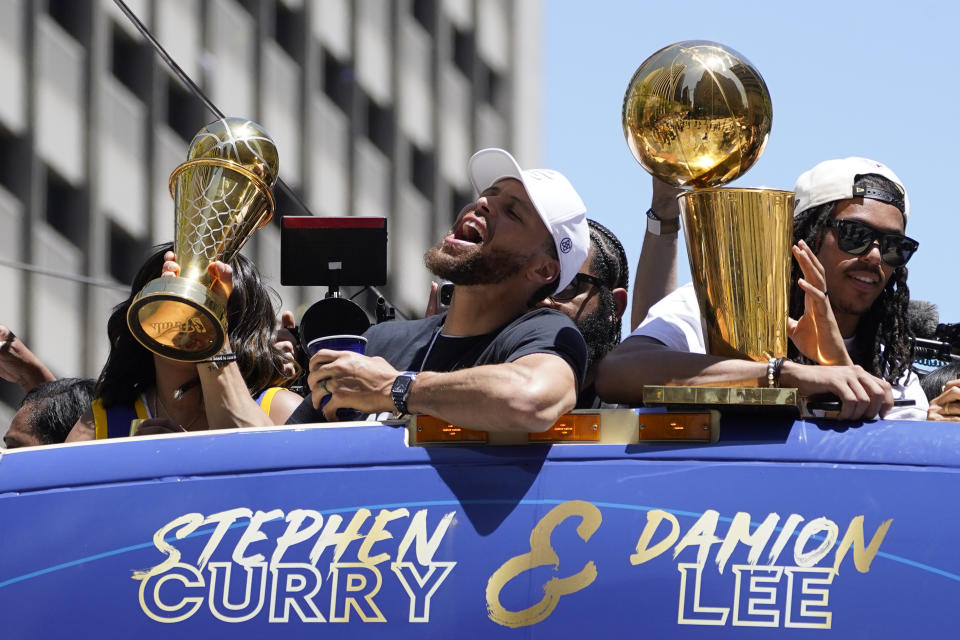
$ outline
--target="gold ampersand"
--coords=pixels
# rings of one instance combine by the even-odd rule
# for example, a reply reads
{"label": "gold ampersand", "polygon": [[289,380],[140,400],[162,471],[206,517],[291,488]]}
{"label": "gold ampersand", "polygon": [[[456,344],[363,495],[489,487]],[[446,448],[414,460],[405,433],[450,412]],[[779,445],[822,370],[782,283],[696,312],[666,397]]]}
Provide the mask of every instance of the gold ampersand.
{"label": "gold ampersand", "polygon": [[524,572],[537,567],[552,564],[556,570],[559,566],[559,558],[551,546],[550,539],[553,530],[568,517],[579,516],[582,520],[576,530],[582,540],[588,541],[601,524],[602,514],[597,507],[587,501],[573,500],[554,507],[537,523],[530,535],[530,552],[511,558],[492,574],[486,588],[488,615],[494,622],[507,627],[514,628],[536,624],[551,614],[562,596],[576,592],[590,585],[598,577],[595,563],[590,561],[576,574],[563,578],[553,577],[543,585],[544,597],[532,606],[519,611],[509,611],[500,603],[499,594],[509,582]]}

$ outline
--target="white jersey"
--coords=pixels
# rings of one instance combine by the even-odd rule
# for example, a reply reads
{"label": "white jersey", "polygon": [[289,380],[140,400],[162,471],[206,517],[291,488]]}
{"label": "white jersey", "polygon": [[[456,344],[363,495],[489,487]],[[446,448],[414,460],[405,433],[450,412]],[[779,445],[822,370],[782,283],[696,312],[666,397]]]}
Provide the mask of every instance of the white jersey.
{"label": "white jersey", "polygon": [[[673,350],[694,353],[706,353],[705,341],[699,308],[692,283],[688,283],[668,295],[652,306],[643,322],[628,337],[641,336],[652,338]],[[885,420],[926,420],[929,405],[918,378],[912,371],[908,371],[893,387],[892,391],[894,400],[909,399],[915,401],[915,406],[895,407],[885,415]]]}

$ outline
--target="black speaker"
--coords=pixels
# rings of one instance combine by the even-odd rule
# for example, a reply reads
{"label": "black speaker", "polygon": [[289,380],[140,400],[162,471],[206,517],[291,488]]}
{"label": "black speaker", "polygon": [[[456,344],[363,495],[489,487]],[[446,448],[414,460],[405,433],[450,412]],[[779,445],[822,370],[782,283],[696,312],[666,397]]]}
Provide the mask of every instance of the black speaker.
{"label": "black speaker", "polygon": [[382,217],[339,217],[283,216],[281,223],[281,259],[280,282],[286,286],[379,286],[387,283],[387,220]]}

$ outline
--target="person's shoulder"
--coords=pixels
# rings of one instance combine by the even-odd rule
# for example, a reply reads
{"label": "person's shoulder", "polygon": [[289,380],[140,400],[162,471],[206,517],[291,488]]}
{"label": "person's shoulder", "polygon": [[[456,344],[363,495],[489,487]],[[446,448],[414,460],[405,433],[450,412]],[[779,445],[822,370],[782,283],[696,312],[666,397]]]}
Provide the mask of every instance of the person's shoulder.
{"label": "person's shoulder", "polygon": [[554,309],[544,307],[533,309],[520,316],[505,328],[523,327],[525,326],[536,325],[548,327],[576,327],[575,323],[566,315]]}
{"label": "person's shoulder", "polygon": [[693,312],[699,315],[699,309],[695,290],[692,282],[689,282],[679,287],[656,303],[651,307],[647,317],[647,320],[658,316],[686,311]]}
{"label": "person's shoulder", "polygon": [[445,313],[425,318],[410,320],[393,320],[372,325],[363,335],[369,339],[384,336],[408,335],[418,333],[425,330],[429,331],[442,323]]}
{"label": "person's shoulder", "polygon": [[705,352],[699,308],[695,291],[692,283],[687,283],[669,294],[650,308],[648,315],[630,335],[628,341],[636,337],[651,338],[672,349],[700,353]]}
{"label": "person's shoulder", "polygon": [[585,358],[586,350],[585,342],[575,323],[567,316],[553,309],[545,308],[537,308],[523,314],[501,330],[494,340],[494,344],[509,350],[514,350],[514,357],[517,353],[538,352],[569,351],[579,354],[582,350]]}

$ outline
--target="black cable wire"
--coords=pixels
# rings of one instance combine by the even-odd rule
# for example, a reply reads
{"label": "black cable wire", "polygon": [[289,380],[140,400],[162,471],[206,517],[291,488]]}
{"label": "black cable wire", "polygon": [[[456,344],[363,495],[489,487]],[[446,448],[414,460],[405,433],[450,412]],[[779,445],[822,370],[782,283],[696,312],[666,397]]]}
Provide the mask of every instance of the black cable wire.
{"label": "black cable wire", "polygon": [[[221,119],[225,118],[224,114],[204,93],[199,87],[176,62],[130,8],[126,4],[123,0],[114,0],[115,4],[152,46],[156,52],[172,71],[179,80],[217,117]],[[305,213],[312,216],[314,215],[294,190],[278,177],[276,183],[301,209]],[[402,319],[408,319],[375,287],[369,285],[369,289],[388,303]]]}
{"label": "black cable wire", "polygon": [[[225,115],[205,94],[200,88],[175,61],[123,0],[114,0],[114,2],[123,13],[150,44],[175,75],[207,108],[212,113],[219,119],[225,119]],[[297,193],[278,177],[276,183],[279,188],[307,214],[313,215]]]}
{"label": "black cable wire", "polygon": [[131,286],[92,278],[60,272],[36,266],[31,264],[8,260],[0,258],[0,266],[4,266],[42,275],[94,286],[121,291],[129,292]]}

